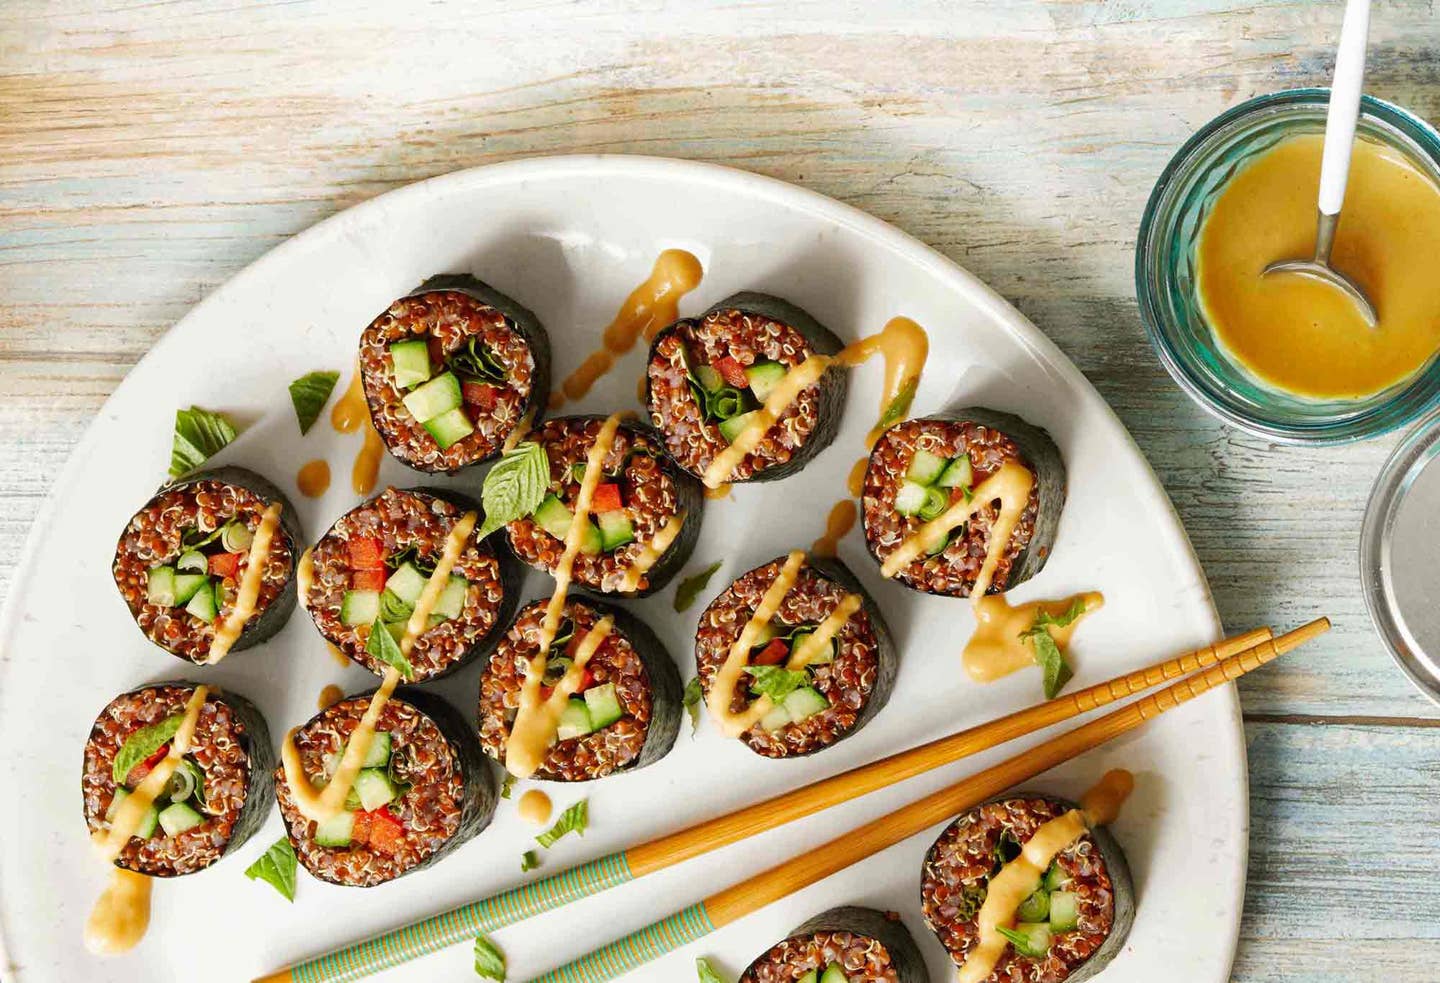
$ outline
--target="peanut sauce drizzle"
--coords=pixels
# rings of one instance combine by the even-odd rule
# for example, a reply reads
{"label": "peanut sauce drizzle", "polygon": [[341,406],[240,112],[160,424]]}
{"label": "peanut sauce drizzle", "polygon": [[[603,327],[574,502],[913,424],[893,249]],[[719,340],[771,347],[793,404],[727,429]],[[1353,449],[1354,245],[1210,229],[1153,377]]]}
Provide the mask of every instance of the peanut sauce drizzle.
{"label": "peanut sauce drizzle", "polygon": [[627,570],[619,588],[620,592],[629,593],[646,586],[644,574],[650,570],[670,546],[683,528],[687,513],[682,509],[667,522],[650,542],[644,544]]}
{"label": "peanut sauce drizzle", "polygon": [[834,558],[837,554],[839,541],[854,527],[857,516],[857,507],[852,500],[844,499],[835,503],[827,517],[825,533],[812,544],[811,553],[822,558]]}
{"label": "peanut sauce drizzle", "polygon": [[311,498],[321,497],[328,488],[331,480],[331,472],[328,462],[323,459],[316,459],[308,462],[299,469],[296,480],[299,491],[305,496]]}
{"label": "peanut sauce drizzle", "polygon": [[713,487],[707,486],[703,486],[703,492],[707,500],[716,500],[723,499],[729,496],[732,490],[732,485],[729,483],[721,483]]}
{"label": "peanut sauce drizzle", "polygon": [[[112,867],[110,880],[88,917],[84,932],[84,944],[91,953],[106,955],[127,951],[139,942],[148,929],[152,883],[149,876],[120,867]],[[117,808],[107,831],[95,831],[91,840],[103,861],[112,865],[136,831],[157,797],[166,789],[175,769],[189,750],[209,688],[200,684],[187,701],[184,714],[167,753]]]}
{"label": "peanut sauce drizzle", "polygon": [[584,397],[598,380],[612,369],[618,357],[630,351],[642,335],[647,342],[652,341],[658,332],[678,319],[678,303],[683,296],[699,285],[703,276],[701,264],[693,254],[679,249],[667,249],[660,253],[653,266],[651,274],[629,294],[612,321],[603,332],[603,344],[583,360],[580,366],[564,380],[561,391],[551,392],[550,409],[558,409],[567,399],[576,400]]}
{"label": "peanut sauce drizzle", "polygon": [[1134,785],[1131,772],[1117,769],[1109,772],[1082,798],[1082,808],[1072,810],[1042,825],[1022,847],[1020,855],[1005,865],[990,879],[985,899],[977,916],[978,940],[957,972],[960,983],[980,983],[991,975],[1009,941],[997,929],[1012,927],[1019,905],[1038,889],[1045,871],[1056,856],[1082,837],[1089,829],[1113,822]]}
{"label": "peanut sauce drizzle", "polygon": [[339,702],[344,698],[344,692],[340,687],[334,684],[328,684],[321,691],[317,698],[317,708],[322,711],[327,709]]}
{"label": "peanut sauce drizzle", "polygon": [[331,411],[331,423],[336,431],[342,433],[352,433],[364,428],[362,447],[357,453],[352,470],[352,489],[357,495],[366,496],[373,490],[377,481],[379,466],[384,450],[384,445],[371,420],[363,389],[360,366],[357,359],[357,365],[350,384],[340,399],[336,401]]}
{"label": "peanut sauce drizzle", "polygon": [[1082,620],[1103,606],[1104,596],[1097,592],[1086,592],[1061,600],[1038,600],[1015,606],[1010,605],[1005,595],[988,595],[973,601],[972,607],[976,620],[976,628],[964,649],[962,659],[967,674],[977,682],[991,682],[1035,663],[1033,650],[1026,642],[1024,633],[1031,629],[1041,611],[1057,618],[1067,613],[1074,602],[1079,601],[1084,605],[1080,615],[1065,626],[1049,625],[1044,626],[1060,650],[1065,650]]}
{"label": "peanut sauce drizzle", "polygon": [[221,661],[240,637],[250,617],[254,614],[265,569],[282,509],[281,503],[277,501],[269,504],[259,522],[247,555],[246,566],[231,611],[217,628],[204,664],[213,665]]}

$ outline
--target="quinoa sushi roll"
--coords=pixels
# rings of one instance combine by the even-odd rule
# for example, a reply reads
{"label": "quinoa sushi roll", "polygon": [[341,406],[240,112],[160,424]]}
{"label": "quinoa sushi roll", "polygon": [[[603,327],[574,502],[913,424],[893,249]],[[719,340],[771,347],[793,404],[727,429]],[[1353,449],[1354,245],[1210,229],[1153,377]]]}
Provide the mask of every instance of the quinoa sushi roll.
{"label": "quinoa sushi roll", "polygon": [[[684,469],[714,488],[723,483],[780,479],[798,471],[833,440],[838,430],[848,379],[843,367],[830,365],[828,358],[842,352],[840,339],[803,310],[779,298],[746,291],[725,299],[697,318],[680,320],[658,333],[648,353],[646,402],[652,423],[662,432],[669,455]],[[756,420],[774,392],[787,393],[786,377],[800,370],[793,382],[806,382],[771,418]],[[730,451],[739,440],[745,445]]]}
{"label": "quinoa sushi roll", "polygon": [[[571,570],[574,585],[596,593],[643,597],[663,587],[688,560],[699,534],[704,498],[700,485],[666,457],[660,436],[645,424],[623,421],[601,463],[602,473],[592,499],[580,551]],[[606,420],[599,416],[571,416],[547,421],[529,436],[544,449],[551,473],[548,493],[533,513],[507,523],[506,531],[512,550],[524,563],[553,575],[565,548],[565,539],[573,519],[589,453]]]}
{"label": "quinoa sushi roll", "polygon": [[[861,497],[866,546],[888,576],[915,590],[956,597],[970,597],[992,547],[991,534],[1006,512],[1004,500],[983,493],[997,485],[985,483],[1002,471],[1022,467],[1031,481],[1028,498],[1014,518],[1013,530],[995,560],[986,593],[1002,593],[1033,577],[1043,568],[1053,545],[1066,493],[1065,466],[1057,447],[1045,432],[1013,415],[970,407],[950,413],[905,421],[886,430],[871,452]],[[960,503],[970,515],[960,524],[922,539],[922,528]],[[887,571],[894,554],[913,543],[915,558]]]}
{"label": "quinoa sushi roll", "polygon": [[[927,923],[956,964],[966,968],[970,978],[987,983],[1078,983],[1101,971],[1122,948],[1133,921],[1133,890],[1126,861],[1117,843],[1104,828],[1081,822],[1059,837],[1037,836],[1043,826],[1052,829],[1077,806],[1053,797],[1017,793],[979,805],[951,823],[927,852],[922,873],[922,909]],[[1044,838],[1049,848],[1058,848],[1042,873],[1034,871],[1039,887],[998,914],[1000,928],[988,944],[982,939],[979,914],[1001,869],[1021,856],[1022,846]]]}
{"label": "quinoa sushi roll", "polygon": [[112,566],[113,578],[137,625],[151,641],[178,657],[200,665],[217,662],[227,654],[256,645],[278,632],[293,611],[296,599],[294,576],[302,537],[295,511],[281,491],[261,476],[237,466],[201,471],[165,486],[129,521],[118,542]]}
{"label": "quinoa sushi roll", "polygon": [[[114,861],[117,866],[151,877],[181,876],[204,869],[244,843],[263,824],[271,805],[271,774],[274,758],[265,721],[248,699],[208,686],[188,747]],[[168,754],[197,686],[182,680],[138,688],[113,699],[97,717],[85,746],[82,785],[85,819],[92,835],[108,833],[121,805]]]}
{"label": "quinoa sushi roll", "polygon": [[527,429],[544,411],[549,392],[550,348],[545,329],[530,311],[477,279],[463,274],[431,277],[415,291],[397,300],[363,331],[359,345],[360,370],[371,420],[390,453],[407,466],[428,473],[454,472],[498,455],[513,431]]}
{"label": "quinoa sushi roll", "polygon": [[[498,799],[495,777],[465,719],[441,699],[403,687],[384,703],[376,723],[374,736],[343,811],[319,824],[303,815],[281,766],[275,773],[276,794],[290,842],[301,863],[316,878],[344,886],[371,888],[436,862],[488,826]],[[371,704],[372,692],[348,697],[315,715],[292,735],[302,769],[311,786],[323,786],[336,773],[347,742]]]}
{"label": "quinoa sushi roll", "polygon": [[[614,627],[587,662],[577,688],[565,704],[554,743],[533,775],[537,780],[586,781],[645,767],[664,756],[674,744],[682,714],[682,685],[673,660],[650,628],[633,615],[607,604],[572,597],[567,600],[560,625],[550,649],[540,696],[545,699],[569,670],[586,635],[606,616],[613,618]],[[480,743],[487,754],[504,764],[511,726],[516,718],[529,663],[537,656],[547,603],[543,599],[523,608],[489,660],[480,680],[479,721]]]}
{"label": "quinoa sushi roll", "polygon": [[754,960],[740,977],[739,983],[927,983],[928,979],[922,955],[915,941],[898,916],[859,906],[842,906],[825,911],[799,926],[786,938]]}
{"label": "quinoa sushi roll", "polygon": [[740,737],[753,752],[772,758],[799,756],[822,750],[862,728],[888,700],[899,661],[881,612],[847,568],[836,560],[808,559],[798,551],[765,564],[739,577],[706,608],[699,620],[696,637],[696,665],[708,710],[727,736]]}
{"label": "quinoa sushi roll", "polygon": [[[372,653],[368,638],[378,623],[399,640],[456,523],[475,506],[462,496],[436,490],[391,488],[342,515],[302,561],[301,587],[304,603],[321,634],[351,660],[380,676],[387,667]],[[521,571],[511,556],[499,552],[471,532],[431,613],[428,627],[416,638],[408,658],[418,682],[450,673],[482,652],[496,639],[516,606]]]}

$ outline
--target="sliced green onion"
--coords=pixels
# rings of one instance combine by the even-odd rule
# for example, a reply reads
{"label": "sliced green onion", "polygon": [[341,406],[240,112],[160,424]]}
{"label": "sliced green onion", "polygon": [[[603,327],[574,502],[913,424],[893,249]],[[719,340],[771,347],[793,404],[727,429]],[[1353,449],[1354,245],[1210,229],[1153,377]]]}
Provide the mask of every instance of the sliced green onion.
{"label": "sliced green onion", "polygon": [[380,595],[380,617],[382,621],[390,623],[406,621],[414,610],[414,606],[397,595],[393,590],[386,588]]}
{"label": "sliced green onion", "polygon": [[944,490],[933,486],[926,489],[924,501],[918,514],[921,519],[925,521],[933,520],[946,511],[949,505],[949,497]]}
{"label": "sliced green onion", "polygon": [[226,552],[239,552],[248,550],[254,538],[254,534],[244,523],[237,520],[232,520],[223,527],[221,534],[221,543]]}
{"label": "sliced green onion", "polygon": [[709,394],[708,405],[709,414],[719,420],[728,420],[740,414],[744,409],[745,401],[743,395],[736,389],[729,387],[725,387]]}
{"label": "sliced green onion", "polygon": [[208,570],[208,561],[205,555],[196,550],[192,549],[182,553],[176,563],[177,569],[182,572],[190,572],[203,573]]}

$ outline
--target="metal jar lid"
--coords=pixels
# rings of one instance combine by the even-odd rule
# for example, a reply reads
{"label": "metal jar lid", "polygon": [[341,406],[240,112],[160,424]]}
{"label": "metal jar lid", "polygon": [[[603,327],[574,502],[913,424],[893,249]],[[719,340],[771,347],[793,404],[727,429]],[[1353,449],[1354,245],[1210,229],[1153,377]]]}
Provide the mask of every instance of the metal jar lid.
{"label": "metal jar lid", "polygon": [[1361,532],[1359,556],[1364,599],[1376,628],[1406,675],[1431,699],[1440,704],[1440,410],[1429,413],[1400,444],[1381,470],[1368,503]]}

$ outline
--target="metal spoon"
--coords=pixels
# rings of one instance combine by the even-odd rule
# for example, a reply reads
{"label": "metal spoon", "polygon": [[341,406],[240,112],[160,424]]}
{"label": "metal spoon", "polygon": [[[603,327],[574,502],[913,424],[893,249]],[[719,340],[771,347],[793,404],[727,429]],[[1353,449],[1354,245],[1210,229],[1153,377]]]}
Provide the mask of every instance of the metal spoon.
{"label": "metal spoon", "polygon": [[1351,299],[1370,328],[1377,328],[1378,320],[1374,306],[1356,283],[1331,265],[1330,258],[1345,192],[1363,85],[1370,10],[1370,0],[1348,0],[1343,18],[1328,108],[1322,158],[1315,251],[1312,259],[1287,259],[1272,263],[1263,269],[1262,276],[1284,272],[1310,277],[1339,289]]}

